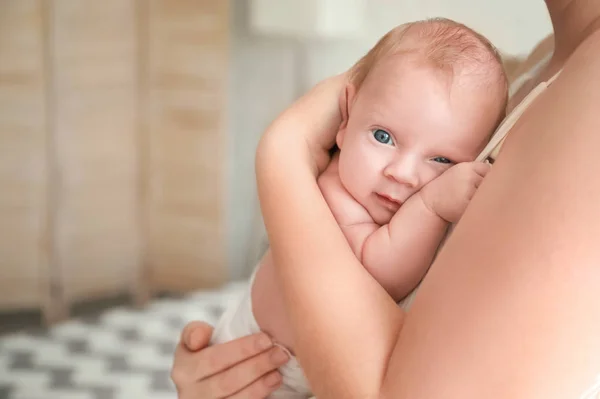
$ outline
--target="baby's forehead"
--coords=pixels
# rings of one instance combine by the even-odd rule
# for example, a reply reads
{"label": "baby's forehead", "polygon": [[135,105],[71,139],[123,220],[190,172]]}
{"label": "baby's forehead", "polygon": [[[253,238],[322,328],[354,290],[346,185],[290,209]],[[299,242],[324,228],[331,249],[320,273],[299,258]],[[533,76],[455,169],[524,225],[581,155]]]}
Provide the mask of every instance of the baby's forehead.
{"label": "baby's forehead", "polygon": [[394,55],[381,60],[375,65],[373,65],[371,72],[367,77],[359,89],[359,93],[368,96],[375,96],[377,100],[386,97],[385,101],[390,101],[394,100],[398,97],[409,99],[411,93],[419,90],[426,86],[436,86],[438,91],[447,93],[450,88],[448,84],[449,81],[445,73],[412,56]]}
{"label": "baby's forehead", "polygon": [[364,81],[359,91],[364,91],[367,96],[375,97],[375,101],[393,101],[397,97],[401,97],[406,101],[410,101],[411,94],[422,90],[424,86],[433,87],[441,94],[437,102],[453,102],[455,107],[461,107],[461,99],[468,97],[476,98],[489,97],[488,100],[495,98],[502,100],[501,94],[497,88],[502,86],[502,82],[490,78],[489,74],[467,68],[462,68],[457,70],[441,68],[418,55],[411,55],[397,54],[383,58],[373,66],[371,72]]}
{"label": "baby's forehead", "polygon": [[[467,136],[479,136],[480,130],[482,135],[486,135],[489,127],[480,124],[478,115],[494,113],[496,106],[486,97],[486,91],[482,88],[475,90],[465,87],[458,89],[447,85],[443,78],[433,73],[414,68],[403,80],[394,80],[393,75],[383,74],[375,75],[372,81],[366,83],[358,93],[361,98],[351,112],[365,125],[386,127],[397,133],[408,131],[421,132],[443,132],[443,137],[449,139],[454,136],[462,141]],[[456,81],[454,85],[461,87]]]}

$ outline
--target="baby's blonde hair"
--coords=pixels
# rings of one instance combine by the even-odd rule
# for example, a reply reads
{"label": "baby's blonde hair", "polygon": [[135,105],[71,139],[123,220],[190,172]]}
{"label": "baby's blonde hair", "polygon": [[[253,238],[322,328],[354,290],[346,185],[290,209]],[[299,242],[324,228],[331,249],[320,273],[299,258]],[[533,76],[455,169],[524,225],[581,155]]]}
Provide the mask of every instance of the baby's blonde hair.
{"label": "baby's blonde hair", "polygon": [[398,54],[410,54],[418,56],[420,60],[446,73],[451,80],[462,74],[476,75],[481,78],[481,84],[494,85],[499,88],[499,95],[503,97],[504,104],[501,119],[504,115],[504,110],[508,97],[508,80],[498,51],[485,37],[464,25],[446,18],[436,18],[405,24],[394,28],[380,39],[374,47],[353,66],[350,77],[352,83],[358,91],[372,69],[378,62],[387,57]]}

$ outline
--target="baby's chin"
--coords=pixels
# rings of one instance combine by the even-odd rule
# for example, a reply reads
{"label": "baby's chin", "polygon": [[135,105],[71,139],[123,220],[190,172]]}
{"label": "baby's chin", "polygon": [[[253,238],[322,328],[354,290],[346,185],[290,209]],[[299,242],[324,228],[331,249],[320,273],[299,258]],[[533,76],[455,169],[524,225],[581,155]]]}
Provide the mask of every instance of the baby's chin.
{"label": "baby's chin", "polygon": [[379,209],[369,210],[369,213],[375,223],[381,226],[388,224],[391,220],[394,214],[394,213],[387,209],[383,208],[377,208]]}
{"label": "baby's chin", "polygon": [[374,219],[374,222],[379,225],[382,226],[389,224],[392,218],[391,216],[389,217],[377,219]]}

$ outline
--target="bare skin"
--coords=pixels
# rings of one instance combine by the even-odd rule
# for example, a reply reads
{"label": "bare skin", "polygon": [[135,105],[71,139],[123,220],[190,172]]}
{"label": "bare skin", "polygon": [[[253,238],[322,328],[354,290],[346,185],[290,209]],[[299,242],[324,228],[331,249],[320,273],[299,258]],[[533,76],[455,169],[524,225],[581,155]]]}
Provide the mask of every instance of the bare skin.
{"label": "bare skin", "polygon": [[[600,116],[595,109],[600,102],[600,34],[590,34],[600,12],[598,4],[580,2],[577,14],[572,12],[575,2],[547,1],[557,34],[555,57],[540,77],[564,67],[563,75],[531,107],[513,129],[498,160],[428,275],[404,324],[400,312],[370,277],[359,267],[319,193],[315,179],[321,169],[319,145],[327,142],[325,130],[318,136],[309,130],[283,133],[285,119],[266,134],[258,164],[259,189],[273,253],[287,300],[297,345],[297,354],[318,397],[448,398],[505,397],[550,398],[578,397],[600,372],[600,303],[597,299],[597,283],[600,279],[600,250],[595,242],[600,230],[597,208],[600,196],[594,154],[600,145]],[[263,167],[275,161],[275,143],[298,147],[297,155],[278,160],[278,171]],[[330,285],[341,278],[345,284],[332,295]],[[274,188],[287,209],[270,200]],[[311,109],[319,95],[313,94],[310,105],[298,103]],[[328,88],[324,85],[322,99],[325,106]],[[304,202],[293,202],[301,190]],[[331,117],[327,111],[321,111],[324,117]],[[287,214],[286,223],[278,221]]]}
{"label": "bare skin", "polygon": [[[362,306],[351,309],[350,313],[359,312],[350,332],[359,327],[352,345],[362,349],[383,339],[391,346],[403,347],[404,363],[394,365],[397,375],[389,371],[386,376],[386,394],[395,397],[423,397],[424,393],[407,395],[427,387],[454,388],[432,393],[428,398],[478,397],[501,398],[513,397],[550,398],[578,397],[597,369],[600,351],[597,346],[598,326],[597,290],[599,255],[590,239],[598,234],[595,207],[599,200],[596,173],[581,162],[594,160],[598,139],[589,132],[599,130],[590,105],[599,102],[593,95],[599,69],[600,39],[590,35],[598,26],[598,11],[592,1],[549,1],[547,3],[553,20],[557,41],[557,51],[548,67],[536,79],[544,80],[571,58],[564,74],[556,84],[523,118],[511,134],[487,184],[488,188],[481,192],[470,222],[463,223],[461,236],[453,235],[443,264],[452,278],[451,283],[426,283],[432,287],[421,293],[402,333],[377,338],[377,328],[365,343],[361,340],[365,329],[359,317],[365,313],[370,321],[381,316],[382,328],[402,322],[397,312],[385,313],[393,305],[377,302],[381,309]],[[192,323],[184,330],[204,339],[191,346],[184,333],[173,366],[173,376],[181,398],[264,398],[277,387],[265,384],[267,378],[279,364],[272,361],[270,371],[261,371],[259,358],[244,350],[247,338],[205,349],[211,331],[209,325]],[[339,351],[348,351],[348,341],[330,348],[338,329],[330,331],[321,318],[311,318],[311,324],[328,339],[324,347],[300,348],[300,354],[320,397],[353,397],[354,392],[337,395],[347,381],[353,382],[343,367],[336,373],[337,361],[324,365],[325,374],[319,376],[318,362],[338,356]],[[309,149],[299,160],[309,164],[313,178],[327,165],[328,155],[320,150],[333,145],[337,109],[326,109],[338,99],[324,91],[321,103],[303,104],[315,115],[320,107],[322,119],[311,120],[306,132],[321,132],[322,136],[314,137],[307,133]],[[487,212],[500,201],[491,188],[501,193],[507,191],[502,178],[519,166],[525,167],[506,180],[512,184],[504,199],[513,206],[512,224],[500,222],[507,210]],[[536,245],[522,246],[511,254],[497,255],[509,249],[507,241],[510,236],[523,239],[549,227],[553,233],[535,236]],[[470,254],[477,238],[483,236],[496,249],[490,252],[483,248],[470,256],[489,262],[484,269],[470,265],[464,254]],[[486,316],[469,335],[476,338],[461,346],[459,333],[480,315]],[[442,371],[438,367],[410,378],[430,363],[444,362],[447,355],[453,366]],[[223,370],[208,358],[236,357],[235,367]],[[522,170],[527,170],[545,183],[531,187]],[[533,249],[551,248],[544,259],[533,259]],[[556,160],[569,163],[569,168],[541,168]],[[394,392],[394,377],[407,384],[405,392]],[[554,215],[565,215],[565,209],[570,210],[566,230]],[[510,297],[507,293],[519,292],[519,303],[501,304]],[[220,379],[219,390],[210,390],[205,382],[209,379]],[[380,296],[380,289],[366,292],[352,291],[351,295]],[[349,265],[343,251],[329,260]],[[452,341],[456,349],[448,354],[444,339]],[[559,187],[576,189],[569,195],[557,193]],[[431,308],[454,309],[447,317]],[[290,287],[288,296],[301,295],[303,290]],[[574,102],[551,118],[567,99]],[[510,339],[507,327],[513,329],[519,340]],[[431,339],[419,331],[440,332]],[[476,221],[479,214],[489,218],[485,224]],[[373,363],[377,369],[381,358],[375,352]],[[583,206],[577,214],[571,213],[574,205]],[[360,360],[352,357],[346,366],[355,364]],[[457,315],[456,306],[460,301],[464,306]],[[536,216],[528,215],[528,209],[537,209]],[[498,279],[502,284],[490,284],[489,279]],[[435,292],[439,284],[451,286]],[[500,324],[500,334],[491,331]],[[437,345],[427,349],[432,339]],[[281,119],[271,129],[282,125]],[[552,198],[550,204],[541,198]],[[311,332],[301,331],[307,338]],[[571,269],[562,265],[577,265]]]}
{"label": "bare skin", "polygon": [[[414,289],[427,271],[449,224],[457,222],[489,169],[489,165],[473,161],[484,146],[495,126],[504,103],[503,84],[499,79],[495,91],[481,84],[479,74],[464,74],[461,82],[449,87],[436,69],[409,60],[403,55],[383,60],[373,69],[358,94],[351,83],[340,91],[340,111],[342,119],[336,135],[336,142],[340,150],[319,177],[318,186],[353,252],[362,265],[397,303]],[[267,252],[259,266],[252,285],[253,314],[261,329],[293,351],[292,334],[271,254]],[[489,92],[498,92],[495,99]]]}
{"label": "bare skin", "polygon": [[274,347],[271,339],[264,333],[256,334],[241,338],[224,344],[208,347],[213,329],[210,325],[202,322],[190,322],[183,330],[180,341],[176,349],[171,378],[176,385],[179,399],[215,398],[249,399],[254,398],[264,398],[279,387],[282,380],[277,368],[287,362],[287,355],[279,347]]}

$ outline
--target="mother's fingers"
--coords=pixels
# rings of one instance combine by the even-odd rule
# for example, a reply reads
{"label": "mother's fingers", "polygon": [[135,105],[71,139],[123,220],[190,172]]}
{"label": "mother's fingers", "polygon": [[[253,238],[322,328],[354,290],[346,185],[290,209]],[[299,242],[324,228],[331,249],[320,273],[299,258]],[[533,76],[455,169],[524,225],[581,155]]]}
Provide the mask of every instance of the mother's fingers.
{"label": "mother's fingers", "polygon": [[[222,372],[212,376],[199,383],[203,385],[201,391],[210,393],[211,397],[246,397],[243,395],[255,395],[258,393],[267,391],[270,392],[276,388],[280,381],[280,377],[279,373],[273,374],[273,372],[286,363],[289,359],[288,355],[279,347],[274,347],[267,351],[238,363],[230,368]],[[256,397],[261,398],[264,396],[257,396]]]}
{"label": "mother's fingers", "polygon": [[[273,346],[271,339],[264,333],[258,333],[224,343],[207,347],[197,352],[193,352],[189,350],[184,342],[180,342],[175,352],[174,363],[171,376],[176,385],[189,383],[201,380],[228,369],[237,364],[253,357],[267,350]],[[189,329],[182,334],[182,341],[188,339],[193,341],[195,334],[193,329]],[[204,337],[199,337],[198,341],[204,340]]]}
{"label": "mother's fingers", "polygon": [[213,327],[204,322],[199,321],[195,321],[187,324],[182,331],[180,341],[189,351],[197,351],[209,345],[213,330]]}
{"label": "mother's fingers", "polygon": [[264,399],[281,385],[282,377],[278,371],[274,371],[255,381],[240,391],[229,397],[228,399]]}

